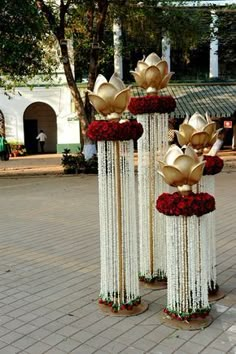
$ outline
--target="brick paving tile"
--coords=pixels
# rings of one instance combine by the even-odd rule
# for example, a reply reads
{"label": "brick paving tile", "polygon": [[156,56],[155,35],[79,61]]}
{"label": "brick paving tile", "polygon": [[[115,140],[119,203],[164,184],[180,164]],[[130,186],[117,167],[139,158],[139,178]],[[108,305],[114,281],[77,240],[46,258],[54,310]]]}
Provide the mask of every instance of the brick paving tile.
{"label": "brick paving tile", "polygon": [[156,291],[141,288],[142,299],[149,304],[149,309],[141,315],[127,318],[106,316],[98,309],[97,302],[100,284],[98,195],[97,176],[93,175],[63,176],[20,176],[0,178],[0,201],[5,204],[0,213],[0,345],[0,353],[43,354],[84,354],[88,353],[107,354],[173,353],[182,354],[197,353],[212,354],[235,353],[236,313],[236,284],[235,280],[236,268],[235,253],[236,249],[235,228],[236,201],[235,170],[228,170],[216,176],[216,203],[217,277],[220,287],[226,296],[211,307],[214,320],[209,327],[201,331],[180,331],[162,325],[158,316],[166,301],[166,290]]}
{"label": "brick paving tile", "polygon": [[19,349],[13,346],[9,346],[11,345],[5,347],[1,349],[0,350],[0,354],[15,354],[19,353]]}
{"label": "brick paving tile", "polygon": [[236,346],[235,346],[232,348],[231,349],[228,353],[231,354],[235,354],[236,352]]}

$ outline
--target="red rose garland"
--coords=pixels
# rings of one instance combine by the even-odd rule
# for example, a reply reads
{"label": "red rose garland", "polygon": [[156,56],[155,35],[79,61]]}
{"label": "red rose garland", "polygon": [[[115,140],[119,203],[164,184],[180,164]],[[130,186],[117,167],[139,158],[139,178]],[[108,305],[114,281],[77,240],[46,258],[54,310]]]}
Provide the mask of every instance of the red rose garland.
{"label": "red rose garland", "polygon": [[165,96],[149,95],[151,96],[133,97],[132,97],[128,106],[129,111],[134,115],[148,113],[169,113],[175,110],[176,106],[176,102],[174,98],[171,96]]}
{"label": "red rose garland", "polygon": [[192,193],[188,195],[182,195],[176,192],[172,194],[166,193],[161,194],[158,198],[156,202],[156,208],[159,212],[169,216],[191,216],[195,215],[198,217],[211,212],[215,210],[215,200],[213,196],[207,193]]}
{"label": "red rose garland", "polygon": [[201,309],[196,310],[198,311],[192,312],[187,312],[179,313],[175,311],[169,310],[168,308],[164,308],[163,312],[165,313],[172,318],[175,319],[179,321],[189,321],[192,319],[202,318],[206,318],[209,314],[210,310],[210,305],[209,307]]}
{"label": "red rose garland", "polygon": [[116,121],[108,120],[100,120],[94,121],[90,124],[88,128],[87,135],[91,140],[98,141],[115,141],[119,140],[120,141],[129,140],[134,139],[132,140],[137,140],[141,137],[143,133],[143,126],[134,119],[124,122],[125,123],[120,123]]}
{"label": "red rose garland", "polygon": [[214,156],[204,155],[203,158],[204,161],[206,161],[205,166],[203,171],[203,175],[214,175],[222,171],[224,165],[224,161],[219,157],[218,156]]}
{"label": "red rose garland", "polygon": [[134,306],[137,306],[141,304],[141,298],[139,295],[138,297],[128,302],[123,303],[119,305],[117,302],[115,302],[109,298],[105,299],[104,299],[100,297],[98,301],[100,305],[106,305],[110,307],[112,312],[117,312],[120,310],[128,310],[128,311],[132,310]]}

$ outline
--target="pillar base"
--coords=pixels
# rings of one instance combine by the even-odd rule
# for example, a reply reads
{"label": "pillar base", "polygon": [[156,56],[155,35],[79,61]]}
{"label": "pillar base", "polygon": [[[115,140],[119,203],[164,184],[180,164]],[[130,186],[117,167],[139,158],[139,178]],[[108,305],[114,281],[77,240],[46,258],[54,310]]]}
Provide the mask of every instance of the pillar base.
{"label": "pillar base", "polygon": [[148,282],[140,281],[140,285],[141,287],[150,289],[155,290],[159,290],[166,289],[167,287],[167,281],[156,280],[153,282]]}
{"label": "pillar base", "polygon": [[167,315],[162,312],[159,315],[159,319],[163,325],[167,326],[172,328],[184,330],[191,330],[189,331],[197,330],[208,327],[211,323],[212,323],[213,319],[210,315],[204,318],[191,319],[188,323],[188,321],[180,321],[176,319],[174,319]]}
{"label": "pillar base", "polygon": [[225,297],[225,293],[221,290],[216,290],[218,291],[214,294],[209,294],[208,297],[208,302],[211,303],[217,302],[219,300]]}
{"label": "pillar base", "polygon": [[103,304],[100,304],[98,305],[100,310],[107,315],[118,317],[124,317],[135,316],[140,314],[144,312],[148,309],[148,304],[142,302],[142,303],[136,306],[132,306],[134,307],[130,310],[124,309],[125,310],[120,310],[116,312],[112,311],[111,307],[107,305]]}

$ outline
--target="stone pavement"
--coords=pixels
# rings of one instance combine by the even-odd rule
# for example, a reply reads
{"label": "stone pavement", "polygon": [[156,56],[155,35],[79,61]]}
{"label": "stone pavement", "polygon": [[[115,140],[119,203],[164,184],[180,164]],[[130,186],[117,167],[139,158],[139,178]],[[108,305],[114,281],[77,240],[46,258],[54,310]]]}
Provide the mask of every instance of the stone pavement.
{"label": "stone pavement", "polygon": [[98,308],[97,301],[100,283],[98,198],[97,175],[70,175],[22,176],[18,175],[0,179],[0,199],[1,203],[0,226],[0,354],[20,353],[25,354],[83,354],[92,353],[105,354],[109,353],[140,354],[146,353],[157,354],[193,354],[197,353],[210,354],[236,353],[236,242],[235,238],[236,192],[236,169],[228,169],[216,176],[216,198],[217,208],[216,227],[217,249],[217,279],[221,290],[225,291],[226,297],[214,304],[211,313],[214,319],[213,323],[206,329],[198,331],[182,331],[166,327],[159,322],[159,315],[166,302],[166,290],[154,291],[141,288],[142,300],[149,304],[149,310],[140,315],[126,318],[106,316]]}
{"label": "stone pavement", "polygon": [[40,154],[38,155],[32,155],[20,157],[14,157],[9,159],[9,161],[0,161],[0,176],[27,175],[27,176],[32,175],[59,174],[63,174],[63,167],[61,166],[61,162],[62,154]]}
{"label": "stone pavement", "polygon": [[[10,158],[10,161],[0,161],[0,176],[10,176],[17,175],[21,176],[42,175],[59,175],[63,174],[63,167],[61,166],[61,162],[62,154],[39,154],[37,155],[31,155],[27,156]],[[231,170],[236,168],[236,151],[228,150],[222,150],[217,154],[224,159],[225,165],[224,170]],[[135,153],[134,158],[135,165],[137,166],[137,154]]]}

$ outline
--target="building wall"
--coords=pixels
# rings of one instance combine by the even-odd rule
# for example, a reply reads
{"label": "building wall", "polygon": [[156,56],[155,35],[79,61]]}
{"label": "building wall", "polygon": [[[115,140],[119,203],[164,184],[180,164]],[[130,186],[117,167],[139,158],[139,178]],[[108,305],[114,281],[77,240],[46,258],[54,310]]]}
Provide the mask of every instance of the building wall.
{"label": "building wall", "polygon": [[[70,148],[72,152],[76,150],[80,144],[80,136],[79,123],[72,111],[71,97],[69,89],[65,86],[57,86],[49,88],[41,87],[36,87],[32,90],[25,87],[17,87],[14,92],[6,92],[0,88],[0,107],[5,119],[5,131],[7,142],[17,142],[20,144],[30,143],[30,139],[33,147],[37,132],[42,128],[48,137],[46,145],[46,152],[54,153],[63,151],[66,148]],[[34,149],[28,153],[37,153]]]}

